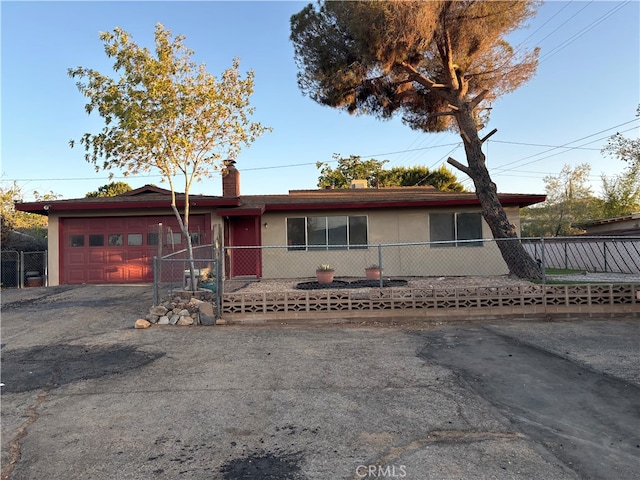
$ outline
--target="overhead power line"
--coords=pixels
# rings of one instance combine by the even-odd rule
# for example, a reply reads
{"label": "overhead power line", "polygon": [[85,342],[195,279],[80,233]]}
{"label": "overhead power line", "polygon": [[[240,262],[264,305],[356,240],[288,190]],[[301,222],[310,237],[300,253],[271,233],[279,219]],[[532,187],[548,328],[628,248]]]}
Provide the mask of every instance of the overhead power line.
{"label": "overhead power line", "polygon": [[611,16],[631,2],[631,0],[628,0],[623,3],[617,4],[610,10],[595,20],[553,49],[544,55],[539,60],[539,64],[550,58],[565,48],[576,40]]}
{"label": "overhead power line", "polygon": [[[553,147],[548,150],[527,156],[523,158],[506,163],[497,167],[501,171],[505,171],[510,169],[505,169],[503,168],[510,165],[521,164],[518,166],[522,166],[542,160],[549,157],[542,158],[523,164],[519,163],[531,158],[548,153],[557,149],[569,147],[568,146],[606,132],[634,122],[638,122],[638,117],[631,120],[599,131],[564,144],[562,145]],[[577,147],[581,147],[610,136],[611,135],[606,136],[589,142],[583,145]],[[562,151],[555,154],[563,153]]]}
{"label": "overhead power line", "polygon": [[550,145],[519,142],[495,140],[491,140],[491,143],[496,143],[507,144],[527,146],[540,147],[549,147],[554,149],[557,148],[564,148],[570,150],[584,150],[599,151],[599,148],[575,147],[567,147]]}
{"label": "overhead power line", "polygon": [[[496,172],[508,171],[513,169],[505,169],[504,167],[517,164],[529,159],[558,149],[571,150],[600,150],[595,148],[584,148],[584,146],[602,140],[611,136],[610,134],[578,146],[569,146],[575,143],[638,121],[640,118],[636,118],[601,130],[564,144],[555,146],[544,144],[540,144],[498,140],[490,140],[494,143],[510,144],[549,148],[548,150],[527,156],[517,160],[503,164],[497,168]],[[371,158],[402,154],[408,152],[430,150],[443,147],[454,147],[451,151],[434,163],[431,168],[441,162],[460,146],[462,142],[456,142],[431,146],[360,156],[362,158]],[[96,180],[96,177],[66,177],[64,178],[1,178],[0,182],[49,181],[77,181]],[[253,171],[286,168],[291,168],[303,166],[316,165],[317,162],[305,162],[301,163],[258,167],[243,168],[243,171]],[[160,179],[165,177],[162,175],[130,175],[126,176],[114,176],[113,179],[135,179],[139,178]],[[550,157],[548,156],[518,166],[522,166],[542,160]],[[635,129],[635,127],[616,133],[624,133]],[[337,160],[331,160],[322,163],[328,163],[337,162]],[[564,152],[558,152],[554,155],[565,153]]]}

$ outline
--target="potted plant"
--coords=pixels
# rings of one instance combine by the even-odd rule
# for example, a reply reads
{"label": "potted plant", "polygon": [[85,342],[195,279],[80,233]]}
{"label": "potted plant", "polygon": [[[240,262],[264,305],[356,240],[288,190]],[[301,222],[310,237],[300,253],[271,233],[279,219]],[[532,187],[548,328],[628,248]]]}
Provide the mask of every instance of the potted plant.
{"label": "potted plant", "polygon": [[328,264],[322,264],[317,267],[316,270],[317,279],[318,283],[323,284],[333,283],[334,273],[334,269]]}
{"label": "potted plant", "polygon": [[200,273],[199,282],[199,288],[210,290],[214,292],[216,291],[216,287],[215,276],[209,267],[204,269],[201,269]]}
{"label": "potted plant", "polygon": [[43,286],[43,278],[40,273],[39,271],[27,271],[25,277],[26,275],[26,286],[29,287],[39,287]]}
{"label": "potted plant", "polygon": [[379,266],[380,265],[374,264],[365,268],[366,278],[368,280],[379,280],[381,275],[381,270]]}

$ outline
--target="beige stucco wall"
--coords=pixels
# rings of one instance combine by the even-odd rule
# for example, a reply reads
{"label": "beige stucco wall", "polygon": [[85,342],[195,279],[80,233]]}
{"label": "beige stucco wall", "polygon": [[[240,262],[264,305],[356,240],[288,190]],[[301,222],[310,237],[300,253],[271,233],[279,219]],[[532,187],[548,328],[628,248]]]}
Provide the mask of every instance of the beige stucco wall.
{"label": "beige stucco wall", "polygon": [[[56,286],[60,284],[60,226],[60,215],[54,212],[50,212],[48,218],[48,286]],[[172,212],[144,209],[121,212],[108,212],[100,213],[99,217],[144,216],[162,216],[171,215]],[[192,209],[190,215],[208,215],[210,218],[212,230],[216,224],[221,227],[224,220],[210,211],[205,211],[198,209]],[[87,213],[79,214],[75,213],[73,214],[64,214],[61,218],[97,217],[96,213]]]}
{"label": "beige stucco wall", "polygon": [[[265,213],[260,220],[262,245],[266,246],[262,253],[262,278],[315,278],[315,269],[317,265],[329,263],[336,269],[336,277],[364,277],[364,267],[379,263],[379,253],[378,244],[397,244],[429,241],[429,209],[387,209],[383,210],[361,210],[343,211],[341,215],[366,215],[368,219],[368,237],[371,248],[355,250],[291,251],[286,250],[286,217],[321,216],[323,212]],[[380,250],[385,276],[432,276],[473,275],[499,275],[507,273],[507,268],[494,242],[485,242],[482,247],[437,247],[425,245],[386,246]],[[52,211],[49,215],[48,248],[48,279],[51,286],[58,285],[60,281],[59,215]],[[167,215],[166,211],[137,210],[125,212],[104,212],[99,216],[140,216]],[[195,209],[191,213],[210,215],[211,226],[222,226],[224,220],[214,213]],[[508,219],[519,229],[519,212],[517,208],[507,208]],[[479,211],[475,209],[442,209],[437,212],[463,213]],[[483,238],[493,237],[488,226],[483,220]],[[96,215],[87,214],[64,215],[64,217],[90,217]]]}
{"label": "beige stucco wall", "polygon": [[60,280],[59,276],[60,272],[59,263],[60,258],[59,251],[59,225],[58,216],[50,213],[48,217],[48,229],[47,233],[48,237],[48,250],[47,257],[48,263],[47,267],[48,271],[48,286],[56,286],[60,284]]}
{"label": "beige stucco wall", "polygon": [[[379,263],[378,244],[396,244],[429,241],[429,209],[390,210],[344,211],[340,215],[368,215],[369,240],[369,249],[306,251],[287,251],[286,246],[286,218],[306,215],[302,213],[262,215],[262,245],[275,247],[263,249],[263,278],[284,278],[315,277],[315,266],[328,263],[334,267],[336,276],[362,277],[366,266]],[[486,242],[481,246],[438,247],[427,245],[409,245],[387,246],[381,248],[384,276],[431,276],[500,275],[509,273],[495,242]],[[517,208],[507,209],[509,220],[519,228],[519,213]],[[477,209],[440,209],[439,213],[456,213],[477,212]],[[488,226],[483,220],[483,238],[493,238]],[[320,216],[321,212],[312,212],[309,216]]]}

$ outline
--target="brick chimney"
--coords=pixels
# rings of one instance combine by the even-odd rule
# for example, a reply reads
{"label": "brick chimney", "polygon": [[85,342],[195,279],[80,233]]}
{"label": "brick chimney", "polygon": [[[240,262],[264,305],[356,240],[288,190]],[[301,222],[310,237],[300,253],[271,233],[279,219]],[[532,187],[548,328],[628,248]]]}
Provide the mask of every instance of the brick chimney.
{"label": "brick chimney", "polygon": [[223,171],[222,182],[222,196],[235,198],[240,196],[240,173],[235,167],[235,160],[228,160],[224,162],[225,168]]}

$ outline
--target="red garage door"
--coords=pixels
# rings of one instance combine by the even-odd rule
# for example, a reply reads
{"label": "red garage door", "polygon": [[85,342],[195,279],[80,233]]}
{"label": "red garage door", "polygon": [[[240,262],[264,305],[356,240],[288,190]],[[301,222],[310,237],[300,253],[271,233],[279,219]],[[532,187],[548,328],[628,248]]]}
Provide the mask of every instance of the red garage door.
{"label": "red garage door", "polygon": [[[145,216],[139,217],[67,218],[60,219],[60,278],[62,284],[99,283],[122,283],[149,282],[153,280],[152,257],[158,255],[160,248],[164,254],[186,247],[175,217],[165,216]],[[190,219],[190,231],[196,232],[205,232],[205,215],[192,215]],[[203,242],[205,235],[201,233],[195,243]],[[164,227],[160,238],[158,226],[160,222]]]}

